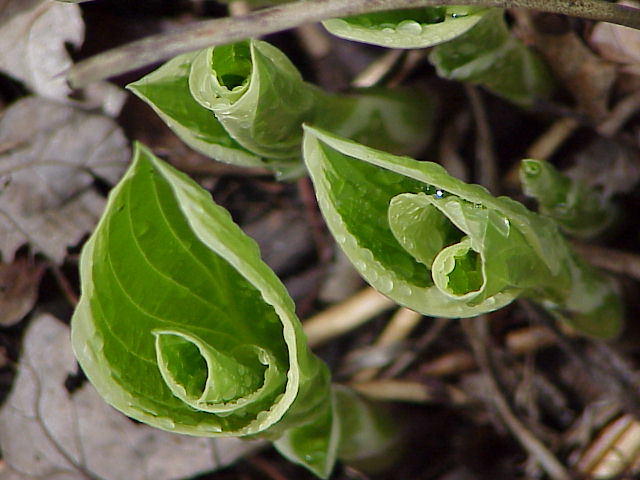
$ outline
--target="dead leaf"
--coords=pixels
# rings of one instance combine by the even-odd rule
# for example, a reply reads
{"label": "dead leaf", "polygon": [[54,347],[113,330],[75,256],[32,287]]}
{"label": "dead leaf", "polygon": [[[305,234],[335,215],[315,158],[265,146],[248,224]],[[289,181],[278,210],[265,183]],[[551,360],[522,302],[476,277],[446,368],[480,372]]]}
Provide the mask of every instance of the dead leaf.
{"label": "dead leaf", "polygon": [[597,122],[604,118],[608,112],[609,94],[616,77],[616,70],[614,66],[593,53],[573,31],[558,35],[541,34],[536,45],[540,48],[555,74],[574,98],[579,110]]}
{"label": "dead leaf", "polygon": [[110,184],[118,180],[129,157],[128,143],[123,133],[114,121],[101,115],[90,114],[68,106],[34,97],[28,97],[13,104],[0,119],[0,224],[0,251],[5,262],[12,262],[16,249],[28,242],[34,251],[43,253],[57,263],[62,263],[68,246],[77,244],[84,235],[91,231],[103,209],[104,200],[92,187],[95,176]]}
{"label": "dead leaf", "polygon": [[598,123],[607,115],[610,91],[617,77],[616,67],[591,51],[578,35],[570,29],[565,18],[554,14],[540,13],[532,14],[523,10],[515,12],[519,34],[527,44],[532,45],[540,52],[552,70],[555,77],[573,97],[580,112]]}
{"label": "dead leaf", "polygon": [[88,382],[71,394],[64,387],[65,378],[76,369],[76,363],[71,350],[68,327],[50,315],[42,315],[33,321],[26,332],[19,370],[12,392],[0,412],[0,446],[8,468],[0,474],[0,480],[84,480],[88,478],[106,480],[166,480],[182,478],[226,466],[256,448],[259,444],[232,438],[212,439],[191,437],[166,432],[133,422],[106,404]]}
{"label": "dead leaf", "polygon": [[71,91],[66,82],[65,73],[71,66],[72,62],[66,49],[66,44],[78,47],[84,39],[84,25],[79,6],[46,0],[0,0],[0,68],[8,74],[20,80],[36,93],[47,98],[58,99],[66,98]]}
{"label": "dead leaf", "polygon": [[[598,22],[593,29],[589,40],[591,45],[599,52],[602,57],[610,61],[624,65],[622,70],[628,73],[634,73],[640,76],[640,31],[632,28],[622,26],[604,22]],[[622,5],[639,8],[640,6],[639,2],[623,1],[625,2],[617,2]]]}
{"label": "dead leaf", "polygon": [[40,262],[35,262],[26,258],[21,258],[10,264],[0,263],[0,325],[5,326],[9,326],[21,321],[33,307],[37,299],[37,291],[44,269],[44,265]]}

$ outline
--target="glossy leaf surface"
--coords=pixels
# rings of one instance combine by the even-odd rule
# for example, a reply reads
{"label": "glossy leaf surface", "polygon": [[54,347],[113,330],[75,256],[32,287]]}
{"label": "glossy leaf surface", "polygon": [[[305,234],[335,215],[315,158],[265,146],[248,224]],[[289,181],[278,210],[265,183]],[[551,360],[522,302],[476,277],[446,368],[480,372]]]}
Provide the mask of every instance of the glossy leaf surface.
{"label": "glossy leaf surface", "polygon": [[251,40],[212,48],[179,56],[140,80],[129,85],[130,89],[148,103],[187,144],[204,154],[217,160],[242,166],[266,166],[289,176],[300,175],[303,171],[301,161],[302,122],[311,122],[358,141],[396,152],[410,152],[423,146],[429,137],[432,103],[422,92],[380,89],[362,90],[343,95],[329,94],[304,81],[296,68],[281,51],[266,42]]}
{"label": "glossy leaf surface", "polygon": [[425,48],[449,41],[461,35],[474,26],[480,20],[487,9],[481,7],[457,6],[436,6],[412,9],[403,9],[359,15],[351,17],[326,20],[322,23],[326,29],[333,34],[342,38],[392,48]]}
{"label": "glossy leaf surface", "polygon": [[614,283],[576,257],[552,221],[528,210],[521,204],[507,197],[494,197],[481,186],[467,184],[450,176],[440,165],[392,155],[365,147],[315,128],[306,127],[304,154],[322,212],[334,237],[363,277],[374,287],[399,303],[426,315],[449,317],[470,317],[501,308],[522,295],[540,302],[553,312],[584,332],[596,336],[612,336],[618,331],[621,319],[621,306]]}
{"label": "glossy leaf surface", "polygon": [[[352,432],[340,433],[341,420],[334,404],[328,370],[308,349],[290,297],[276,275],[261,261],[256,243],[240,231],[226,211],[212,202],[209,194],[189,178],[159,160],[143,147],[138,145],[132,167],[110,195],[106,212],[82,253],[81,266],[82,297],[72,320],[72,344],[83,370],[99,392],[110,404],[133,418],[164,430],[201,436],[239,436],[256,435],[283,442],[285,455],[321,476],[328,476],[343,445],[351,445]],[[378,449],[382,434],[360,448],[364,452]]]}
{"label": "glossy leaf surface", "polygon": [[484,13],[480,21],[467,32],[449,42],[435,47],[429,56],[439,75],[445,78],[478,84],[506,99],[523,106],[530,106],[538,99],[549,97],[554,87],[552,79],[546,66],[538,56],[510,33],[504,18],[504,10],[492,9]]}

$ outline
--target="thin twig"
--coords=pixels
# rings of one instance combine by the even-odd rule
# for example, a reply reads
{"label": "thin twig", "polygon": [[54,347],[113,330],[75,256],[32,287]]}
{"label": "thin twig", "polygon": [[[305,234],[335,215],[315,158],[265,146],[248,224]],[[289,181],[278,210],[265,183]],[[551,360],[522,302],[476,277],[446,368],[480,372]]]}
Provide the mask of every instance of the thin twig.
{"label": "thin twig", "polygon": [[488,317],[482,315],[481,317],[462,320],[463,327],[471,345],[478,364],[485,375],[492,402],[505,424],[527,451],[534,456],[549,476],[555,480],[570,480],[571,476],[569,472],[548,448],[520,421],[512,411],[497,382],[493,373],[486,344],[488,336],[487,331],[487,323]]}
{"label": "thin twig", "polygon": [[417,403],[442,403],[444,402],[458,406],[471,403],[471,399],[466,393],[452,386],[436,384],[432,385],[425,383],[408,380],[383,379],[357,383],[349,383],[353,389],[370,398],[382,401],[387,401]]}
{"label": "thin twig", "polygon": [[[407,308],[399,308],[389,321],[383,331],[374,343],[374,347],[387,347],[398,344],[406,339],[412,332],[422,319],[422,315],[414,311]],[[358,382],[368,381],[374,378],[380,370],[379,366],[360,369],[353,377],[353,381]]]}
{"label": "thin twig", "polygon": [[637,113],[640,108],[640,92],[635,92],[630,94],[618,102],[604,121],[599,124],[596,129],[599,134],[605,137],[613,137],[631,117]]}
{"label": "thin twig", "polygon": [[405,352],[397,358],[395,362],[381,375],[385,378],[395,377],[399,375],[403,372],[415,361],[417,357],[436,341],[444,330],[450,323],[452,319],[442,318],[436,318],[430,327],[420,339],[416,343],[413,349]]}
{"label": "thin twig", "polygon": [[371,288],[366,288],[344,302],[334,305],[326,310],[315,315],[302,324],[308,340],[308,344],[313,347],[339,336],[356,328],[381,313],[393,307],[396,303]]}
{"label": "thin twig", "polygon": [[[255,37],[331,18],[342,17],[370,12],[437,5],[457,5],[461,0],[313,0],[302,0],[257,11],[241,16],[223,18],[194,23],[176,31],[147,37],[89,58],[71,67],[68,78],[73,88],[80,88],[94,82],[127,72],[171,58],[179,54],[211,46],[230,43],[251,37]],[[600,0],[464,0],[466,5],[509,8],[517,7],[619,24],[640,29],[640,9],[633,8]]]}
{"label": "thin twig", "polygon": [[465,85],[465,90],[469,100],[475,123],[476,138],[475,147],[475,152],[477,171],[477,181],[495,195],[499,193],[498,188],[499,183],[498,178],[497,161],[492,134],[489,125],[489,119],[480,94],[476,87]]}
{"label": "thin twig", "polygon": [[588,244],[573,242],[573,246],[580,255],[588,259],[589,263],[597,267],[614,273],[621,274],[640,280],[640,256],[634,253]]}
{"label": "thin twig", "polygon": [[51,265],[51,270],[60,288],[66,299],[72,307],[76,307],[79,301],[79,297],[75,292],[71,284],[71,283],[61,270],[57,265]]}

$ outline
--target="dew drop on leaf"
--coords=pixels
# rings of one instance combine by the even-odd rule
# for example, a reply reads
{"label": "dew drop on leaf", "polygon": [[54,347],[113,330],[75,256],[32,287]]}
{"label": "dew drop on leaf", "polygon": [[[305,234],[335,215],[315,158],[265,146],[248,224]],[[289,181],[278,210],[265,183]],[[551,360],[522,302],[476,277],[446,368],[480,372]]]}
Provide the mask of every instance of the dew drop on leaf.
{"label": "dew drop on leaf", "polygon": [[377,286],[379,290],[383,293],[387,293],[391,291],[392,290],[394,286],[394,282],[393,281],[390,277],[386,276],[381,276],[378,281]]}
{"label": "dew drop on leaf", "polygon": [[422,33],[422,26],[417,22],[413,20],[404,20],[397,25],[396,30],[400,32],[417,35]]}

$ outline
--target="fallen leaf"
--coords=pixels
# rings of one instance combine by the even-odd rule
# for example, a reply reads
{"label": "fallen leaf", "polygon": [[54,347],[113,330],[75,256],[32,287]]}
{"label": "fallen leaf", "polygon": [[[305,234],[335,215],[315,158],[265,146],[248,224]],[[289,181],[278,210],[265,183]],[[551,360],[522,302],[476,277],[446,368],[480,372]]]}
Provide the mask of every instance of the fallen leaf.
{"label": "fallen leaf", "polygon": [[25,258],[21,258],[9,264],[0,263],[0,325],[5,326],[9,326],[18,322],[24,318],[33,307],[37,299],[37,291],[44,269],[44,264]]}
{"label": "fallen leaf", "polygon": [[533,14],[523,10],[515,13],[518,26],[517,31],[526,43],[535,47],[545,59],[557,80],[574,99],[579,112],[587,116],[597,124],[608,114],[610,91],[617,77],[617,69],[614,65],[593,52],[571,28],[565,17],[540,12]]}
{"label": "fallen leaf", "polygon": [[597,122],[604,118],[608,111],[609,94],[617,75],[615,66],[596,55],[589,49],[575,33],[571,31],[560,35],[541,34],[536,45],[540,48],[555,74],[574,98],[579,110]]}
{"label": "fallen leaf", "polygon": [[226,466],[262,445],[233,438],[213,439],[190,437],[166,432],[133,422],[106,404],[88,382],[70,394],[64,386],[66,377],[76,370],[76,363],[71,350],[68,327],[50,315],[45,314],[35,319],[26,332],[19,370],[12,392],[0,412],[0,445],[7,468],[0,475],[0,480],[84,480],[88,478],[106,480],[167,480],[187,477]]}
{"label": "fallen leaf", "polygon": [[28,242],[34,251],[43,253],[57,263],[62,263],[68,246],[77,244],[84,235],[91,231],[102,211],[104,200],[93,188],[95,176],[110,184],[118,180],[129,157],[128,143],[123,133],[114,121],[101,115],[90,114],[75,108],[35,97],[28,97],[13,104],[0,119],[0,213],[0,251],[4,262],[11,262],[18,247]]}
{"label": "fallen leaf", "polygon": [[1,70],[25,83],[34,92],[47,98],[60,99],[66,98],[71,91],[66,82],[65,73],[72,64],[65,45],[79,46],[84,38],[84,25],[78,5],[60,3],[47,0],[0,0],[0,60]]}
{"label": "fallen leaf", "polygon": [[[628,73],[634,73],[640,76],[640,30],[604,22],[598,22],[593,29],[589,39],[591,46],[597,50],[603,58],[612,62],[618,63],[624,66],[622,70]],[[639,2],[623,1],[625,2],[617,2],[622,5],[639,8],[640,6]]]}

